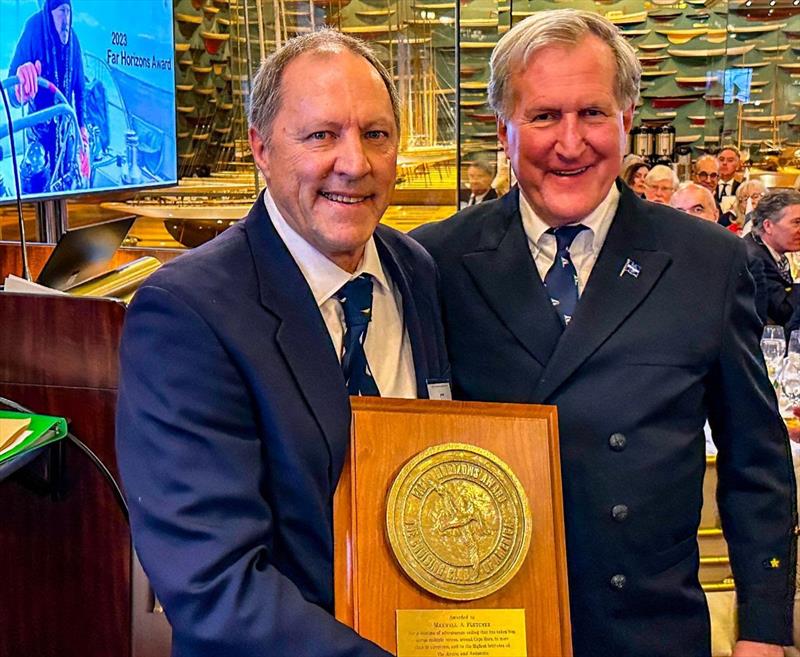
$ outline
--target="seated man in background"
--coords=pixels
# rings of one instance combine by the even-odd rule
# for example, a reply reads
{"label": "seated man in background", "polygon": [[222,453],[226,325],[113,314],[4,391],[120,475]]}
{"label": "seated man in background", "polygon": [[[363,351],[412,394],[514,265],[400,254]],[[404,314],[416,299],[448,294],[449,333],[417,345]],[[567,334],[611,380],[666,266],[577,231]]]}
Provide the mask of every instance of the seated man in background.
{"label": "seated man in background", "polygon": [[795,284],[786,253],[800,251],[800,193],[789,190],[774,190],[764,195],[753,212],[752,231],[743,238],[747,246],[749,260],[759,259],[763,263],[765,278],[765,288],[759,292],[765,296],[768,322],[783,326],[789,325],[800,300],[800,285]]}
{"label": "seated man in background", "polygon": [[350,395],[426,397],[426,381],[448,377],[433,262],[417,243],[378,222],[388,206],[396,174],[400,104],[389,73],[364,43],[338,32],[324,29],[292,40],[262,63],[254,79],[249,114],[251,151],[267,185],[246,218],[213,240],[164,266],[138,292],[128,312],[122,343],[117,432],[118,459],[128,497],[134,545],[173,628],[173,657],[253,657],[259,655],[318,657],[389,657],[387,653],[334,619],[332,499],[349,447]]}
{"label": "seated man in background", "polygon": [[468,206],[475,205],[479,203],[497,198],[498,194],[492,186],[496,173],[496,168],[493,162],[484,156],[476,156],[470,163],[467,170],[468,193],[463,194],[464,203]]}
{"label": "seated man in background", "polygon": [[741,164],[741,156],[738,148],[730,144],[726,144],[718,153],[717,158],[719,165],[719,181],[717,185],[716,196],[716,200],[718,204],[722,203],[723,199],[735,197],[737,189],[741,183],[735,176]]}
{"label": "seated man in background", "polygon": [[715,200],[711,192],[705,187],[692,182],[683,182],[678,188],[671,198],[669,203],[672,207],[702,219],[716,223],[718,219],[719,211],[716,205]]}
{"label": "seated man in background", "polygon": [[[692,182],[685,182],[680,185],[670,200],[670,206],[702,219],[716,223],[719,215],[719,209],[716,204],[713,194],[705,187]],[[748,268],[754,280],[756,288],[755,296],[756,310],[763,324],[767,322],[767,298],[765,292],[766,281],[763,261],[757,257],[748,257]]]}
{"label": "seated man in background", "polygon": [[647,173],[644,180],[645,194],[646,199],[652,202],[664,204],[669,204],[670,199],[678,185],[678,180],[677,176],[671,168],[663,165],[656,165]]}

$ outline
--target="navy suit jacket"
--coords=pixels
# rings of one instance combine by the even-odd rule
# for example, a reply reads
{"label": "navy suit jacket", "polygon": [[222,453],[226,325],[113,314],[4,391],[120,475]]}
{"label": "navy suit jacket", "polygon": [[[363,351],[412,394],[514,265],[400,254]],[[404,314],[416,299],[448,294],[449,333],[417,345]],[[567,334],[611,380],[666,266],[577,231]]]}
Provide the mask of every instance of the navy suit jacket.
{"label": "navy suit jacket", "polygon": [[718,448],[719,506],[738,590],[741,638],[790,644],[795,552],[794,482],[787,437],[759,350],[760,324],[755,312],[744,242],[721,227],[639,199],[620,182],[621,196],[618,210],[569,326],[563,331],[532,258],[521,221],[518,190],[499,200],[464,210],[452,219],[421,227],[413,233],[439,264],[446,336],[456,397],[469,400],[556,404],[558,413],[574,657],[694,657],[710,655],[708,610],[698,579],[698,532],[705,465],[704,423],[708,416]]}
{"label": "navy suit jacket", "polygon": [[774,258],[765,245],[755,240],[752,232],[742,238],[745,243],[751,263],[758,261],[762,264],[764,273],[762,287],[756,291],[763,297],[762,303],[766,308],[766,318],[771,323],[787,327],[794,311],[800,304],[800,286],[784,279],[781,274]]}
{"label": "navy suit jacket", "polygon": [[[128,312],[122,344],[117,427],[117,452],[129,503],[135,548],[173,627],[173,655],[181,657],[251,657],[273,655],[300,657],[385,657],[387,653],[333,619],[333,574],[332,499],[349,445],[350,406],[339,361],[311,290],[272,224],[260,197],[247,218],[215,239],[164,266],[138,291]],[[381,225],[374,234],[381,260],[402,293],[404,321],[411,342],[420,398],[426,396],[426,378],[448,378],[433,260],[414,240]]]}

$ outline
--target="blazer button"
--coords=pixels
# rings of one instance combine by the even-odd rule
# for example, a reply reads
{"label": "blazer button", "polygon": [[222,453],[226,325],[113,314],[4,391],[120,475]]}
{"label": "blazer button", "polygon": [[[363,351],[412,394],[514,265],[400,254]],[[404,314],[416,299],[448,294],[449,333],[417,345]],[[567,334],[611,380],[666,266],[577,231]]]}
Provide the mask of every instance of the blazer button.
{"label": "blazer button", "polygon": [[613,433],[609,438],[609,445],[612,450],[618,452],[624,450],[626,446],[627,440],[625,435],[621,433]]}
{"label": "blazer button", "polygon": [[622,522],[626,520],[629,514],[629,508],[623,504],[619,504],[612,507],[611,514],[613,519],[618,522]]}
{"label": "blazer button", "polygon": [[621,574],[616,574],[611,577],[610,581],[611,587],[621,591],[626,586],[627,580],[625,575]]}

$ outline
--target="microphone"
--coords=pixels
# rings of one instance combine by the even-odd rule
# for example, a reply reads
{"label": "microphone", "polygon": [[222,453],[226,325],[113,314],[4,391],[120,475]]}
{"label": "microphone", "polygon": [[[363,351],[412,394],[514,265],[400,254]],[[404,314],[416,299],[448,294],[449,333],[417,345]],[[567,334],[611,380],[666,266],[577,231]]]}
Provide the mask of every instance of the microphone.
{"label": "microphone", "polygon": [[18,162],[16,154],[13,126],[10,110],[10,105],[5,85],[0,84],[0,94],[2,97],[8,124],[8,132],[10,141],[12,165],[14,179],[18,221],[22,262],[22,278],[30,282],[32,278],[29,267],[27,253],[27,243],[25,231],[22,207]]}

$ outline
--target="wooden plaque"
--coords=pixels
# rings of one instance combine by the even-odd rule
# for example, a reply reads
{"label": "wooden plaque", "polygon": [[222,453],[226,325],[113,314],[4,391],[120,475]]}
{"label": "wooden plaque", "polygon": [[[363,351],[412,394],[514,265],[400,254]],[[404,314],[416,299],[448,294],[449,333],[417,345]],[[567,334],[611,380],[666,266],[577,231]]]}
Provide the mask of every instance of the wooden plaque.
{"label": "wooden plaque", "polygon": [[[568,657],[572,656],[556,407],[545,406],[443,401],[352,398],[352,422],[350,451],[334,499],[334,565],[336,618],[395,655],[397,650],[397,610],[524,610],[527,657]],[[420,587],[403,571],[392,549],[387,532],[387,499],[391,487],[404,465],[425,450],[447,443],[462,443],[486,450],[504,462],[518,479],[527,496],[532,529],[529,549],[519,570],[502,588],[478,600],[447,600]]]}

